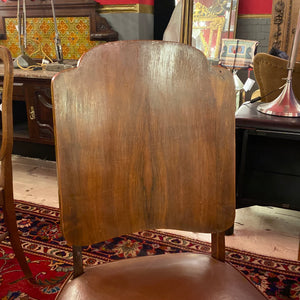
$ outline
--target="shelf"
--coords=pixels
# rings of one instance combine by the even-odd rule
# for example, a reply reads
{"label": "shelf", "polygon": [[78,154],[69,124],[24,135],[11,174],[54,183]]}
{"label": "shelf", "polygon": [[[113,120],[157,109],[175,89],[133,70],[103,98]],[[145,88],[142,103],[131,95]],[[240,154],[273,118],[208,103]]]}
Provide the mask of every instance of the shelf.
{"label": "shelf", "polygon": [[29,133],[28,126],[27,122],[23,122],[25,123],[20,123],[14,124],[14,132],[13,134],[14,140],[28,141],[29,139]]}

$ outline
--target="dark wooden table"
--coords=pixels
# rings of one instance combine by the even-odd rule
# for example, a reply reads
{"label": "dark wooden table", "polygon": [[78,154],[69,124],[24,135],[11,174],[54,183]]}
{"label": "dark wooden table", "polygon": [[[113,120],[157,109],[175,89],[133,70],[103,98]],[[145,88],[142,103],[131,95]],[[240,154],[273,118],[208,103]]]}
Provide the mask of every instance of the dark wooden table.
{"label": "dark wooden table", "polygon": [[245,103],[240,107],[236,113],[237,179],[237,207],[239,207],[256,204],[259,205],[270,205],[300,210],[300,118],[280,117],[268,115],[258,112],[257,107],[260,103]]}

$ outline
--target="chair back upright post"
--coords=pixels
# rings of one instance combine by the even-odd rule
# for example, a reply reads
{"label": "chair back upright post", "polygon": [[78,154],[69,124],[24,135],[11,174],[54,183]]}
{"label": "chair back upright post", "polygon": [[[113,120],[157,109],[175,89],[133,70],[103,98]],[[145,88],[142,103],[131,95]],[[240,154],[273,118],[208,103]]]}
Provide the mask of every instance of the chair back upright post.
{"label": "chair back upright post", "polygon": [[4,74],[2,96],[2,140],[0,152],[1,169],[0,184],[0,202],[3,207],[4,222],[7,228],[7,232],[9,236],[12,247],[18,261],[26,277],[31,279],[32,274],[25,257],[20,240],[16,221],[15,206],[13,196],[12,162],[11,157],[13,145],[13,122],[12,105],[13,83],[13,64],[10,52],[7,48],[0,46],[0,61],[2,61],[4,66]]}

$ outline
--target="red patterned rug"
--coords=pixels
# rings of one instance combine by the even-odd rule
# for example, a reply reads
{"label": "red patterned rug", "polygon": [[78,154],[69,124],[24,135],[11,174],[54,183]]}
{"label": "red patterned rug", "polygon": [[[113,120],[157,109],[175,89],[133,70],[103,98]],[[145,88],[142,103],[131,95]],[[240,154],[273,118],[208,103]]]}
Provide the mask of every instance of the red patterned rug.
{"label": "red patterned rug", "polygon": [[[39,299],[54,299],[61,286],[70,276],[72,269],[72,259],[70,250],[63,238],[59,226],[59,210],[54,208],[34,204],[22,201],[16,201],[17,222],[21,233],[21,238],[30,267],[36,280],[35,284],[25,280],[7,240],[0,244],[0,299]],[[150,230],[122,236],[88,247],[84,251],[84,263],[89,266],[137,256],[153,255],[182,252],[209,253],[211,244],[155,230]],[[276,259],[230,248],[226,248],[226,261],[237,269],[269,299],[300,299],[300,262]],[[0,232],[4,230],[3,223],[0,222]],[[0,220],[2,220],[2,214],[0,210]]]}

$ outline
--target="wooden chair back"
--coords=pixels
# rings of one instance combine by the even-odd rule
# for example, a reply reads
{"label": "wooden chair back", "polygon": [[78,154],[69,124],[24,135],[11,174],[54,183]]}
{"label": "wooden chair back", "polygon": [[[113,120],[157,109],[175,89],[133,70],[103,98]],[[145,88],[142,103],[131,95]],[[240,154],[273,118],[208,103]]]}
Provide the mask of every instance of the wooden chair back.
{"label": "wooden chair back", "polygon": [[[60,72],[52,81],[52,89],[59,193],[63,234],[68,243],[77,246],[88,245],[127,233],[153,228],[165,228],[214,233],[214,241],[223,241],[223,232],[233,225],[235,213],[235,160],[234,87],[231,73],[226,70],[209,66],[204,54],[195,48],[177,43],[157,41],[118,41],[96,47],[83,56],[77,68]],[[214,247],[215,257],[220,251],[224,260],[224,245],[220,248]]]}
{"label": "wooden chair back", "polygon": [[4,74],[2,90],[2,111],[1,115],[2,131],[2,135],[0,153],[1,168],[0,183],[0,204],[3,208],[4,222],[7,228],[7,232],[0,236],[0,241],[4,239],[8,235],[13,249],[17,259],[26,277],[31,279],[32,274],[27,263],[21,244],[16,222],[15,207],[13,196],[12,164],[11,157],[13,146],[13,120],[12,105],[13,83],[13,64],[11,54],[7,48],[0,46],[0,60],[4,66]]}

